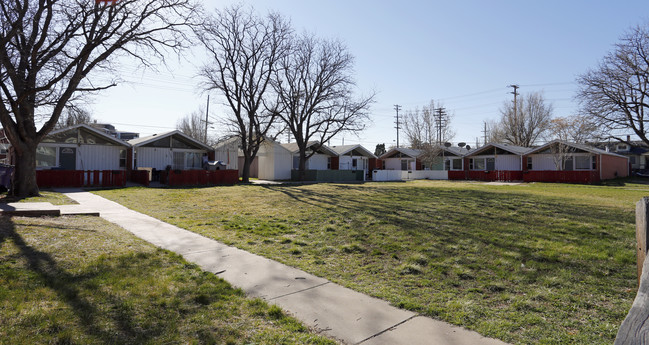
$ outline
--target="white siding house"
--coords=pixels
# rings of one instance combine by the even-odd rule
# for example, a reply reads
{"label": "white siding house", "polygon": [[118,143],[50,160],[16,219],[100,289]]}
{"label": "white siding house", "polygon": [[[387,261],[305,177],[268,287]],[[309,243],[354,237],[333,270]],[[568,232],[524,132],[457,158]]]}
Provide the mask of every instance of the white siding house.
{"label": "white siding house", "polygon": [[220,142],[215,145],[214,151],[215,153],[214,160],[218,161],[226,165],[226,169],[238,170],[238,163],[240,140],[238,137],[233,137],[226,140]]}
{"label": "white siding house", "polygon": [[369,159],[376,159],[377,157],[371,152],[362,146],[360,145],[343,145],[339,146],[335,146],[329,147],[339,155],[339,159],[338,170],[363,170],[367,174],[369,167]]}
{"label": "white siding house", "polygon": [[202,169],[203,157],[214,150],[210,147],[192,138],[177,130],[170,132],[129,140],[129,143],[133,146],[134,156],[133,162],[134,169],[141,168],[152,168],[158,170],[165,170],[168,166],[174,169],[181,170]]}
{"label": "white siding house", "polygon": [[37,148],[36,160],[37,170],[50,169],[55,168],[67,170],[117,170],[126,169],[127,159],[127,149],[131,147],[128,143],[113,137],[84,124],[51,131],[41,142]]}
{"label": "white siding house", "polygon": [[[320,146],[313,155],[307,160],[305,170],[331,170],[332,158],[339,156],[336,152],[324,145],[319,145],[317,141],[312,141],[307,144],[307,155],[311,153],[315,147]],[[280,145],[290,152],[291,152],[293,162],[292,166],[293,170],[299,170],[299,149],[296,143],[288,143]]]}
{"label": "white siding house", "polygon": [[257,155],[258,163],[258,178],[265,180],[290,180],[293,158],[293,154],[280,144],[267,138],[262,144]]}

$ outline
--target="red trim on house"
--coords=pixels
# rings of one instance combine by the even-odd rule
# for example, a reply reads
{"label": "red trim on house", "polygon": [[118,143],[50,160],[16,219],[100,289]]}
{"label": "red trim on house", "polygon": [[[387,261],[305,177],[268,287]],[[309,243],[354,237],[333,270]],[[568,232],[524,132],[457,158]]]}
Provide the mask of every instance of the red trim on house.
{"label": "red trim on house", "polygon": [[331,165],[330,170],[339,170],[339,157],[333,156],[332,155],[330,162],[331,160]]}
{"label": "red trim on house", "polygon": [[598,159],[598,170],[601,170],[601,180],[611,179],[619,177],[625,177],[629,176],[629,169],[628,158],[624,157],[620,157],[609,155],[599,155],[600,159]]}

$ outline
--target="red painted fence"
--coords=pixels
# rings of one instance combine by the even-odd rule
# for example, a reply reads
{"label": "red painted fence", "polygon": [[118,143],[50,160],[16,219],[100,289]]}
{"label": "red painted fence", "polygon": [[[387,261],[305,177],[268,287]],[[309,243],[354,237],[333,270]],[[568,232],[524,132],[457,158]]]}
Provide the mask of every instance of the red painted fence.
{"label": "red painted fence", "polygon": [[90,171],[74,170],[37,170],[36,174],[37,182],[39,188],[75,187],[123,187],[126,183],[126,171],[122,170],[94,170]]}
{"label": "red painted fence", "polygon": [[598,171],[528,171],[523,174],[523,180],[526,182],[544,182],[567,183],[584,183],[586,184],[600,182]]}
{"label": "red painted fence", "polygon": [[169,171],[160,171],[160,183],[166,184],[170,186],[209,185],[231,185],[235,184],[239,181],[238,170],[219,170],[215,171],[197,170],[169,170]]}
{"label": "red painted fence", "polygon": [[468,171],[468,180],[487,181],[520,181],[524,180],[522,171]]}
{"label": "red painted fence", "polygon": [[145,170],[134,170],[130,171],[130,177],[129,181],[134,182],[140,184],[144,186],[149,186],[150,182],[149,177],[149,172]]}

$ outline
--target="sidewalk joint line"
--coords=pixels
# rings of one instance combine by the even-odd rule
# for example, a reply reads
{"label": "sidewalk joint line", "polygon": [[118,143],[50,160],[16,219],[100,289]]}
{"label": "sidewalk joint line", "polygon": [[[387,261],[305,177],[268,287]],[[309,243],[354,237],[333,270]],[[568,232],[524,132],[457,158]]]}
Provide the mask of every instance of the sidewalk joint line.
{"label": "sidewalk joint line", "polygon": [[363,343],[369,340],[379,336],[413,319],[420,316],[422,316],[418,314],[416,314],[392,326],[369,337],[354,344],[354,345],[358,345]]}
{"label": "sidewalk joint line", "polygon": [[322,283],[311,287],[296,291],[282,295],[267,299],[270,301],[284,297],[295,294],[299,293],[313,289],[323,286],[330,283],[329,281]]}

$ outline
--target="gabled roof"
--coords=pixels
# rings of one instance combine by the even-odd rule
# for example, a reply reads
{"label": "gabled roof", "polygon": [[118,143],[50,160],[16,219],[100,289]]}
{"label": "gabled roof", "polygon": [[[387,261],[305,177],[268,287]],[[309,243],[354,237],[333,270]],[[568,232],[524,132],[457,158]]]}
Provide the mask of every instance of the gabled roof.
{"label": "gabled roof", "polygon": [[[293,154],[295,154],[299,152],[299,148],[297,144],[298,143],[288,143],[284,144],[280,144],[282,147],[286,149]],[[323,153],[332,156],[338,156],[338,154],[334,151],[328,147],[324,145],[323,145],[317,150]],[[307,149],[319,144],[317,141],[311,141],[307,143]]]}
{"label": "gabled roof", "polygon": [[370,158],[377,158],[374,154],[359,144],[355,144],[357,145],[348,145],[330,146],[329,148],[335,152],[340,156],[347,154],[351,152],[355,151],[361,155]]}
{"label": "gabled roof", "polygon": [[214,149],[218,149],[222,147],[231,147],[235,145],[238,147],[240,146],[240,138],[237,136],[232,136],[228,138],[220,141],[215,144]]}
{"label": "gabled roof", "polygon": [[553,145],[560,144],[572,147],[583,151],[588,152],[595,154],[601,154],[614,156],[618,157],[627,158],[625,156],[611,152],[609,152],[587,145],[567,142],[559,140],[553,140],[543,145],[533,149],[527,152],[527,154],[531,154],[538,153],[544,151]]}
{"label": "gabled roof", "polygon": [[497,143],[489,143],[481,147],[474,149],[468,152],[465,156],[474,156],[479,155],[490,149],[497,148],[511,153],[517,155],[522,155],[526,153],[532,149],[530,148],[513,145]]}
{"label": "gabled roof", "polygon": [[63,128],[52,131],[45,137],[58,134],[74,130],[77,130],[82,128],[108,141],[110,141],[118,145],[129,147],[132,145],[125,141],[116,138],[107,134],[103,131],[98,130],[86,124],[78,124],[73,126]]}
{"label": "gabled roof", "polygon": [[453,154],[460,157],[466,155],[470,151],[463,147],[453,147],[455,146],[446,147],[442,145],[440,148],[445,151]]}
{"label": "gabled roof", "polygon": [[197,146],[208,151],[214,150],[211,147],[201,142],[190,137],[182,132],[178,130],[171,131],[140,138],[132,139],[128,141],[133,147],[143,146],[156,141],[168,137],[179,136],[186,140]]}
{"label": "gabled roof", "polygon": [[405,148],[393,148],[378,158],[383,159],[391,158],[394,154],[399,153],[408,156],[412,158],[416,158],[420,156],[423,152],[421,150]]}

